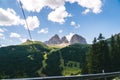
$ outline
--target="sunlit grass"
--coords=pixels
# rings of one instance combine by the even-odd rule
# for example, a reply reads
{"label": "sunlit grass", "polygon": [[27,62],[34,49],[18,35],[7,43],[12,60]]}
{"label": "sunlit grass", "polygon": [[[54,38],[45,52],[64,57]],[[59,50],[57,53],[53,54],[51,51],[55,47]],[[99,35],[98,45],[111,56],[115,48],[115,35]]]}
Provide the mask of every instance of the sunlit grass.
{"label": "sunlit grass", "polygon": [[73,67],[75,68],[65,67],[63,71],[62,70],[62,74],[66,76],[75,75],[79,75],[81,71],[81,69],[79,68]]}

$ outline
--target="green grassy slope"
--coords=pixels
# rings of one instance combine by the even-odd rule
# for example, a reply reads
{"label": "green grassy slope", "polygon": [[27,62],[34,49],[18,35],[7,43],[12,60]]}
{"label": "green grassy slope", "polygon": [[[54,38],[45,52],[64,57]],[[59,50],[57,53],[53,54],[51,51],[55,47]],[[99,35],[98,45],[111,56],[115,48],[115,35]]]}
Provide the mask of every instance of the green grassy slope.
{"label": "green grassy slope", "polygon": [[10,78],[25,77],[32,77],[39,76],[37,72],[37,70],[41,68],[42,67],[43,53],[45,53],[46,51],[46,53],[50,51],[50,50],[47,46],[40,42],[36,42],[30,43],[31,42],[27,42],[21,45],[18,45],[14,46],[4,47],[0,48],[0,78]]}
{"label": "green grassy slope", "polygon": [[68,47],[60,48],[53,48],[49,47],[43,43],[38,41],[28,41],[19,45],[13,46],[4,47],[0,48],[0,78],[17,78],[30,77],[47,76],[65,75],[77,75],[81,73],[82,66],[84,63],[86,55],[86,53],[89,47],[89,45],[76,44],[67,46]]}
{"label": "green grassy slope", "polygon": [[89,45],[75,44],[73,45],[71,45],[66,47],[52,52],[48,55],[48,59],[46,61],[47,65],[45,69],[45,72],[44,73],[48,75],[46,76],[51,76],[55,75],[53,76],[60,75],[76,75],[81,73],[81,69],[83,64],[84,64],[86,56],[87,50],[88,52]]}

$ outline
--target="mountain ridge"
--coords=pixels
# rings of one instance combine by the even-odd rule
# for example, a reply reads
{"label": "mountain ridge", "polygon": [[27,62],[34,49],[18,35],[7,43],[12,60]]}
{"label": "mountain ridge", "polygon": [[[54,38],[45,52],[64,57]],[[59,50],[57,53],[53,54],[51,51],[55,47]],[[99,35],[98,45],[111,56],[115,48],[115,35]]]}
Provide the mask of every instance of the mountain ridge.
{"label": "mountain ridge", "polygon": [[67,40],[66,36],[61,37],[63,38],[58,37],[60,36],[56,34],[49,39],[50,40],[43,42],[47,45],[59,45],[57,46],[61,45],[68,46],[66,45],[71,45],[76,43],[83,44],[87,44],[87,42],[85,38],[77,34],[74,34],[71,38],[69,42],[68,39]]}

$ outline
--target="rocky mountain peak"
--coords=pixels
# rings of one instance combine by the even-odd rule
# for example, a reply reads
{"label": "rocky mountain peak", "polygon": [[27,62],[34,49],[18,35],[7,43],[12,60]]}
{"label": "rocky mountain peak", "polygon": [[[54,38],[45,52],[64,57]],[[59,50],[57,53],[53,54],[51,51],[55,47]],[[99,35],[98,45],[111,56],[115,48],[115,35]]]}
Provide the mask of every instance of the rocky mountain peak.
{"label": "rocky mountain peak", "polygon": [[71,39],[70,41],[70,43],[64,35],[60,40],[60,38],[56,33],[54,36],[49,39],[49,40],[45,42],[45,44],[50,45],[68,45],[78,43],[83,44],[87,44],[86,40],[84,40],[86,39],[81,36],[77,34],[74,34]]}
{"label": "rocky mountain peak", "polygon": [[64,35],[61,39],[61,43],[69,43],[69,42],[65,36]]}
{"label": "rocky mountain peak", "polygon": [[58,34],[56,34],[52,37],[55,38],[59,38]]}
{"label": "rocky mountain peak", "polygon": [[48,41],[44,42],[48,44],[54,44],[52,45],[56,44],[60,44],[61,42],[60,38],[59,37],[56,33],[53,37],[51,37]]}
{"label": "rocky mountain peak", "polygon": [[81,44],[87,44],[86,40],[84,40],[86,39],[81,36],[77,34],[74,34],[71,39],[70,42],[70,44],[80,43]]}

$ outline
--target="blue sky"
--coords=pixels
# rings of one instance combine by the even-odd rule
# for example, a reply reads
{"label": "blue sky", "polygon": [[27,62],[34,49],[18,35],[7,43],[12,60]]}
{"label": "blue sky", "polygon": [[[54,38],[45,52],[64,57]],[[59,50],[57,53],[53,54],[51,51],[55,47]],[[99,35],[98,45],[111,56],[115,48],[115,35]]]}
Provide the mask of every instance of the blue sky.
{"label": "blue sky", "polygon": [[[20,0],[26,16],[26,20],[28,24],[28,26],[31,32],[33,40],[44,41],[48,40],[51,37],[56,34],[58,34],[60,37],[65,36],[69,39],[70,39],[73,34],[78,34],[86,38],[87,42],[91,44],[93,40],[93,38],[98,36],[100,32],[101,33],[102,33],[105,38],[109,38],[112,34],[116,34],[120,32],[120,0]],[[5,45],[14,45],[19,44],[23,42],[27,39],[29,39],[29,36],[26,28],[26,24],[25,24],[23,15],[19,4],[19,0],[0,0],[0,44],[4,46]]]}

